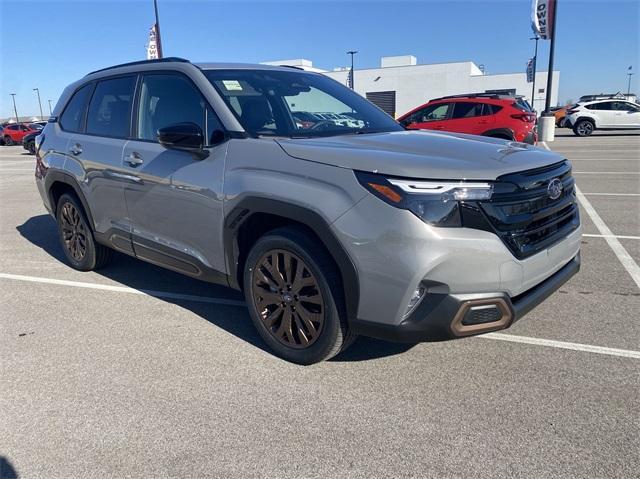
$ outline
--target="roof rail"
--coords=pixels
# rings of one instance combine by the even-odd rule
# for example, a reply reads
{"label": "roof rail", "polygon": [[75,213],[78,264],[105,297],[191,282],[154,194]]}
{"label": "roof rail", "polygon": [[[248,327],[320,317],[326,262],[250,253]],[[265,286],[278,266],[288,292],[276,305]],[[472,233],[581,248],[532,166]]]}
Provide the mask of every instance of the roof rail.
{"label": "roof rail", "polygon": [[104,71],[121,67],[147,64],[172,62],[191,63],[189,60],[183,58],[177,57],[167,57],[165,58],[148,60],[144,60],[125,63],[120,64],[96,70],[89,73],[85,76]]}
{"label": "roof rail", "polygon": [[462,98],[489,98],[493,99],[508,98],[514,98],[514,95],[501,94],[495,93],[472,93],[468,94],[462,94],[445,96],[438,98],[432,100],[432,101],[437,100],[447,99]]}
{"label": "roof rail", "polygon": [[579,101],[591,101],[605,99],[615,99],[613,98],[622,99],[626,99],[627,95],[620,92],[616,92],[618,93],[613,93],[609,94],[605,93],[588,95],[584,95],[580,97]]}
{"label": "roof rail", "polygon": [[299,70],[305,71],[303,67],[291,65],[282,64],[277,66],[281,67],[290,68],[291,68]]}

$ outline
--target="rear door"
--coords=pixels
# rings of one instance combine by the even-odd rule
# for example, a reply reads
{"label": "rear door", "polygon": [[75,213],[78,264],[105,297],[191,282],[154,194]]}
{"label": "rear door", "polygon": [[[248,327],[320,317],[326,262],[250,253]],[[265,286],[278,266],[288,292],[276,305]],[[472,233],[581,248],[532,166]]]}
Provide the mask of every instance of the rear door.
{"label": "rear door", "polygon": [[490,108],[485,109],[485,104],[478,102],[468,102],[461,101],[452,103],[452,111],[450,115],[450,120],[446,121],[445,128],[448,131],[480,135],[490,129],[494,120],[491,114]]}
{"label": "rear door", "polygon": [[[211,142],[222,130],[221,124],[196,85],[186,76],[174,71],[142,74],[138,96],[134,136],[126,145],[123,153],[127,174],[137,179],[126,184],[125,195],[133,226],[132,237],[136,256],[146,260],[183,273],[202,278],[213,271],[226,272],[222,242],[222,185],[227,143]],[[158,129],[182,122],[189,122],[198,125],[207,139],[209,157],[200,160],[189,152],[166,148],[158,143],[157,134]]]}
{"label": "rear door", "polygon": [[640,128],[640,106],[628,102],[624,102],[614,102],[613,106],[613,110],[615,114],[615,123],[617,128],[632,129]]}
{"label": "rear door", "polygon": [[612,108],[614,102],[606,101],[585,106],[590,110],[597,116],[597,128],[615,128],[615,113]]}
{"label": "rear door", "polygon": [[92,214],[96,231],[105,235],[114,246],[131,253],[130,234],[130,221],[124,198],[124,185],[132,180],[123,167],[122,156],[124,145],[130,135],[130,117],[137,75],[125,75],[97,81],[89,103],[84,130],[72,136],[68,145],[68,155],[64,170],[74,172],[82,188]]}

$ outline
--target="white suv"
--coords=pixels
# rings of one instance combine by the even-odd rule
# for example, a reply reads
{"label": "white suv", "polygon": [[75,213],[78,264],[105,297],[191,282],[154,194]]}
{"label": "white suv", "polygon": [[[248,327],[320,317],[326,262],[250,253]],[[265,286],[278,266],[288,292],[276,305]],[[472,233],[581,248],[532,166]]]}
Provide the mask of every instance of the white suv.
{"label": "white suv", "polygon": [[640,105],[624,99],[616,99],[615,98],[586,102],[579,103],[567,111],[566,121],[577,136],[588,136],[596,129],[605,129],[609,130],[626,129],[640,129]]}

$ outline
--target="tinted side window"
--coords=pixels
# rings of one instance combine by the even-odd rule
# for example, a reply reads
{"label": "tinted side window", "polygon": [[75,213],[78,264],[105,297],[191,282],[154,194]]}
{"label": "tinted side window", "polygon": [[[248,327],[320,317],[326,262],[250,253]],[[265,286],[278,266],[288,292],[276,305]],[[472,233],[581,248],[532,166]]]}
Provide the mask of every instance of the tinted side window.
{"label": "tinted side window", "polygon": [[635,106],[630,103],[626,102],[616,102],[615,101],[613,110],[624,111],[632,111],[634,112],[639,110],[635,107]]}
{"label": "tinted side window", "polygon": [[488,104],[484,104],[483,107],[483,115],[492,115],[497,113],[502,110],[503,107],[499,106],[500,105]]}
{"label": "tinted side window", "polygon": [[138,111],[137,138],[156,141],[158,129],[177,123],[188,122],[197,124],[206,135],[210,144],[213,131],[223,129],[216,116],[208,105],[199,90],[185,77],[175,74],[153,74],[144,76],[140,92],[140,98]]}
{"label": "tinted side window", "polygon": [[415,112],[409,117],[408,116],[409,123],[423,123],[433,121],[446,120],[449,109],[450,103],[445,103],[443,104],[437,104],[428,106],[419,110]]}
{"label": "tinted side window", "polygon": [[129,135],[131,106],[135,84],[135,76],[130,76],[100,81],[97,85],[91,100],[88,111],[86,132],[90,134],[120,138],[125,138]]}
{"label": "tinted side window", "polygon": [[602,102],[596,104],[588,105],[591,107],[588,109],[604,111],[608,111],[612,109],[612,102]]}
{"label": "tinted side window", "polygon": [[453,119],[470,118],[482,115],[482,103],[461,102],[454,103],[452,118]]}
{"label": "tinted side window", "polygon": [[90,93],[93,87],[93,84],[88,84],[75,92],[61,116],[59,122],[62,129],[71,132],[79,132],[82,130],[84,114]]}

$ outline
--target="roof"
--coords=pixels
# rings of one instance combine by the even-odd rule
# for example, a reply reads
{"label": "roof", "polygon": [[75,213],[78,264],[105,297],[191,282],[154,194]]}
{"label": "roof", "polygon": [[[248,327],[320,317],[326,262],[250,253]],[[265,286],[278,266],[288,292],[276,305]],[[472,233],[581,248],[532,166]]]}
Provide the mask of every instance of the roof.
{"label": "roof", "polygon": [[143,70],[150,69],[157,65],[168,65],[173,64],[186,65],[184,64],[192,65],[202,70],[233,69],[270,70],[274,70],[289,71],[293,68],[302,71],[304,70],[295,66],[285,65],[271,65],[243,63],[193,63],[186,59],[178,57],[167,57],[161,59],[145,60],[130,62],[107,67],[90,72],[86,76],[118,69],[132,69],[129,67],[139,67]]}

